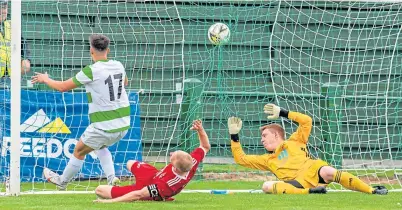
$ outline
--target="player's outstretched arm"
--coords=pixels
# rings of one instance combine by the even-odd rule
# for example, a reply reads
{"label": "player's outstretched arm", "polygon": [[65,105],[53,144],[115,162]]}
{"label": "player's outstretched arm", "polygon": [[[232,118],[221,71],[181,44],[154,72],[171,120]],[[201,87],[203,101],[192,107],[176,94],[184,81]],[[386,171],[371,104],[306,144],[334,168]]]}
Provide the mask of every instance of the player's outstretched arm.
{"label": "player's outstretched arm", "polygon": [[231,144],[232,154],[236,163],[245,167],[256,169],[265,170],[269,170],[267,162],[269,155],[246,155],[243,150],[241,146],[239,137],[239,133],[242,127],[242,121],[240,118],[236,117],[230,117],[228,120],[228,125],[229,133],[231,137]]}
{"label": "player's outstretched arm", "polygon": [[211,146],[210,145],[209,138],[204,128],[203,129],[202,121],[200,120],[194,120],[193,123],[192,127],[189,129],[197,131],[199,140],[200,142],[200,147],[202,147],[206,153],[210,150]]}
{"label": "player's outstretched arm", "polygon": [[289,139],[289,140],[293,140],[301,142],[306,144],[308,141],[309,136],[312,128],[312,118],[309,116],[298,112],[288,111],[275,105],[276,104],[266,104],[264,107],[264,113],[269,115],[266,117],[271,120],[276,119],[279,117],[284,117],[296,122],[299,124],[297,131],[293,133]]}
{"label": "player's outstretched arm", "polygon": [[63,92],[71,90],[77,87],[72,78],[66,81],[58,81],[51,79],[47,73],[48,72],[42,73],[35,72],[35,74],[36,75],[32,76],[32,81],[31,79],[32,84],[39,83],[43,83],[47,85],[53,89]]}
{"label": "player's outstretched arm", "polygon": [[133,191],[124,195],[123,196],[112,199],[100,199],[94,200],[94,202],[99,203],[107,203],[124,202],[130,202],[139,200],[142,198],[147,198],[151,196],[147,187],[145,187],[140,190]]}

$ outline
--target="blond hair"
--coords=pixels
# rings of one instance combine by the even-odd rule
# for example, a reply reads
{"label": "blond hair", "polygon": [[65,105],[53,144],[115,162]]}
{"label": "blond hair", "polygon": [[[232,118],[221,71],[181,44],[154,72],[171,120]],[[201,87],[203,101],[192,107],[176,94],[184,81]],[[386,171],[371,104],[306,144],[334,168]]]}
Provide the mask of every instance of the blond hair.
{"label": "blond hair", "polygon": [[277,124],[267,124],[269,125],[265,125],[261,127],[260,126],[260,130],[261,134],[262,134],[264,130],[268,129],[272,132],[274,132],[278,134],[282,139],[285,139],[285,131],[281,125]]}
{"label": "blond hair", "polygon": [[178,151],[178,152],[176,155],[176,160],[174,164],[174,167],[182,172],[186,172],[190,171],[193,165],[192,162],[192,156],[187,153],[182,151]]}

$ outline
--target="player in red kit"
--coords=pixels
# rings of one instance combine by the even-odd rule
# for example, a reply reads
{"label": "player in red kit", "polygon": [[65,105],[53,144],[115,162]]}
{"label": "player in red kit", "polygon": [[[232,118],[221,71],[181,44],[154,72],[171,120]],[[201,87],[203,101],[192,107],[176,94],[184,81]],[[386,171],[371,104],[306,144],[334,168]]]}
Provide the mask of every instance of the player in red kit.
{"label": "player in red kit", "polygon": [[200,120],[193,121],[193,124],[191,130],[197,131],[200,143],[199,147],[195,149],[189,154],[183,151],[176,151],[171,154],[170,163],[162,169],[158,170],[153,166],[143,162],[131,160],[127,162],[127,168],[134,174],[136,181],[135,185],[123,186],[117,186],[101,185],[96,188],[95,192],[100,199],[93,201],[96,202],[106,203],[119,202],[128,202],[140,200],[153,200],[157,201],[172,200],[172,196],[179,194],[193,177],[199,164],[203,159],[210,148],[209,138],[204,129]]}

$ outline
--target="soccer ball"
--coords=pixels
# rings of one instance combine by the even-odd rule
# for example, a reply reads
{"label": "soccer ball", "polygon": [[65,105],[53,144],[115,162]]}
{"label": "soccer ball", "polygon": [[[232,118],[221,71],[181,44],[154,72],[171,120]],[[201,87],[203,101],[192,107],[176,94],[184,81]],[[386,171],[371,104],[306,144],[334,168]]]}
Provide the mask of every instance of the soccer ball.
{"label": "soccer ball", "polygon": [[210,41],[213,45],[222,45],[228,43],[230,36],[230,31],[227,25],[223,23],[215,23],[209,28],[208,33],[208,37]]}

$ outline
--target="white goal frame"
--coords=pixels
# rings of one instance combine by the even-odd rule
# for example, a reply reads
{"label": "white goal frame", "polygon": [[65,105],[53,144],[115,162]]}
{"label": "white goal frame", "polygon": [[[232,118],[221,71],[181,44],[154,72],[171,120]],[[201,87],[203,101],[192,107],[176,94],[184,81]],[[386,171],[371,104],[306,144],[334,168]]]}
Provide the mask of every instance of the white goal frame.
{"label": "white goal frame", "polygon": [[[16,196],[30,194],[85,194],[94,193],[94,191],[31,191],[21,192],[21,186],[20,171],[21,173],[20,159],[21,137],[20,132],[21,118],[20,120],[21,112],[21,36],[22,32],[21,31],[22,27],[21,20],[21,0],[10,0],[11,6],[11,19],[12,23],[11,28],[11,69],[13,69],[13,73],[11,75],[11,84],[10,89],[11,101],[11,118],[10,131],[11,137],[9,153],[10,152],[9,174],[6,174],[7,177],[5,182],[6,186],[6,192],[0,192],[0,195],[11,196]],[[221,194],[244,193],[262,193],[262,191],[249,189],[250,190],[183,190],[183,193],[198,193]],[[354,2],[378,2],[397,3],[401,3],[402,0],[357,0]],[[348,190],[329,190],[329,192],[352,192]],[[214,0],[198,0],[201,2],[211,2]],[[397,190],[389,190],[395,192],[402,192],[402,188]],[[341,2],[347,0],[334,0]],[[356,171],[360,169],[352,169]]]}
{"label": "white goal frame", "polygon": [[20,126],[21,104],[21,0],[11,0],[11,19],[12,23],[11,30],[11,69],[13,69],[11,76],[11,107],[11,128],[10,127],[12,141],[10,143],[10,171],[9,178],[6,179],[6,194],[12,196],[19,196],[21,191],[20,186],[20,144],[21,146],[20,137]]}

